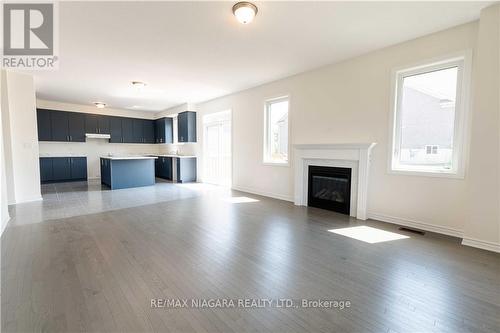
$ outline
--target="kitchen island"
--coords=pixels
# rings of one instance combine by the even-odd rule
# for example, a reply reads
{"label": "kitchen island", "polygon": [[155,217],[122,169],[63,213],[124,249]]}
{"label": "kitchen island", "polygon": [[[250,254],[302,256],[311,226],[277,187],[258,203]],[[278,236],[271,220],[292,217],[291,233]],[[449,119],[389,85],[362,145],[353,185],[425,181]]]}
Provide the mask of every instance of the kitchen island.
{"label": "kitchen island", "polygon": [[101,183],[110,186],[111,190],[154,185],[155,183],[155,160],[158,157],[152,156],[108,156],[100,158],[101,178]]}

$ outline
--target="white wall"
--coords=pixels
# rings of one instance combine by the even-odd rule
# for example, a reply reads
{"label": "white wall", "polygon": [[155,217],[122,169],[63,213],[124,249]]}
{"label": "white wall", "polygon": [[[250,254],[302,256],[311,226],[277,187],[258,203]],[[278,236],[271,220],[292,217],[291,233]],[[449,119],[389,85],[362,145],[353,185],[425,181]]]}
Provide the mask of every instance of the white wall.
{"label": "white wall", "polygon": [[470,165],[467,192],[468,205],[470,209],[465,229],[464,243],[500,252],[500,98],[500,4],[483,10],[480,17],[476,55],[473,74],[474,86]]}
{"label": "white wall", "polygon": [[156,119],[155,113],[149,111],[131,110],[117,109],[108,107],[100,109],[92,105],[85,105],[52,101],[45,100],[41,99],[37,99],[36,104],[37,108],[45,108],[49,109],[67,111],[87,113],[106,115],[113,116],[118,116],[138,118],[149,119]]}
{"label": "white wall", "polygon": [[[100,178],[100,172],[99,157],[110,154],[121,155],[148,154],[155,154],[159,153],[160,145],[149,144],[109,143],[107,139],[86,139],[86,142],[38,142],[40,156],[71,156],[82,155],[87,157],[87,170],[89,178]],[[42,100],[37,100],[37,107],[58,110],[107,115],[131,117],[149,119],[155,119],[155,112],[126,110],[109,108],[99,109],[93,106],[57,102]]]}
{"label": "white wall", "polygon": [[466,180],[387,174],[389,128],[391,109],[391,70],[460,51],[475,48],[477,32],[477,21],[348,60],[197,105],[199,148],[202,144],[201,118],[205,114],[233,109],[233,187],[244,190],[285,199],[292,200],[293,192],[293,167],[271,166],[262,164],[263,148],[264,100],[288,94],[291,98],[290,107],[291,144],[320,143],[378,142],[373,154],[373,162],[371,167],[368,204],[369,214],[375,218],[421,227],[425,229],[456,235],[462,234],[466,220]]}
{"label": "white wall", "polygon": [[[0,117],[0,236],[1,236],[10,218],[8,210],[7,185],[5,164],[4,143],[3,134],[2,117]],[[4,80],[0,79],[0,111],[3,112],[4,108],[4,103],[7,98],[6,93]],[[0,75],[4,76],[3,69]]]}
{"label": "white wall", "polygon": [[2,120],[5,162],[5,168],[7,183],[7,195],[9,204],[31,201],[41,199],[40,188],[40,177],[39,173],[37,125],[35,109],[35,91],[33,77],[30,75],[6,71],[2,71]]}

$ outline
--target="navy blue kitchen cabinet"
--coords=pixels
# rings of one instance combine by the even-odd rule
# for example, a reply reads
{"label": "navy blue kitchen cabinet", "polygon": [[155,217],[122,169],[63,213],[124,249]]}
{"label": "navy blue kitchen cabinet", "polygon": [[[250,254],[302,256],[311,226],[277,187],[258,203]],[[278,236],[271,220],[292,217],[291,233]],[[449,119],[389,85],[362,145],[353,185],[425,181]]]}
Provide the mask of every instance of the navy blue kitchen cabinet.
{"label": "navy blue kitchen cabinet", "polygon": [[110,117],[108,116],[100,115],[98,118],[98,133],[101,134],[110,134]]}
{"label": "navy blue kitchen cabinet", "polygon": [[51,111],[50,113],[51,119],[52,141],[69,141],[69,132],[68,117],[68,113],[60,111]]}
{"label": "navy blue kitchen cabinet", "polygon": [[60,111],[41,109],[37,109],[37,120],[39,141],[85,142],[84,114],[80,113]]}
{"label": "navy blue kitchen cabinet", "polygon": [[185,111],[178,114],[178,142],[196,142],[196,112],[190,111]]}
{"label": "navy blue kitchen cabinet", "polygon": [[69,136],[67,141],[76,142],[85,142],[85,115],[82,113],[71,112],[67,112],[68,122],[68,134]]}
{"label": "navy blue kitchen cabinet", "polygon": [[[169,117],[153,120],[120,117],[42,109],[37,109],[37,114],[38,136],[39,141],[80,142],[85,142],[85,133],[98,134],[110,134],[109,142],[116,143],[173,143],[173,119]],[[178,142],[196,142],[196,113],[191,111],[185,111],[178,114]]]}
{"label": "navy blue kitchen cabinet", "polygon": [[43,158],[43,157],[39,159],[40,167],[40,179],[42,183],[44,183],[49,182],[53,180],[53,159],[51,158]]}
{"label": "navy blue kitchen cabinet", "polygon": [[143,119],[133,119],[133,143],[142,143],[144,142],[143,129]]}
{"label": "navy blue kitchen cabinet", "polygon": [[155,120],[155,143],[173,143],[173,118],[167,117]]}
{"label": "navy blue kitchen cabinet", "polygon": [[151,144],[155,143],[155,124],[154,120],[143,120],[143,143],[151,143]]}
{"label": "navy blue kitchen cabinet", "polygon": [[37,109],[37,118],[38,136],[38,140],[41,141],[51,141],[52,139],[51,121],[51,117],[50,110],[42,109]]}
{"label": "navy blue kitchen cabinet", "polygon": [[101,183],[109,186],[112,190],[117,189],[146,186],[150,186],[155,184],[155,157],[141,158],[115,158],[110,157],[106,158],[101,158]]}
{"label": "navy blue kitchen cabinet", "polygon": [[133,125],[133,119],[131,118],[122,118],[122,142],[125,143],[132,143],[134,142]]}
{"label": "navy blue kitchen cabinet", "polygon": [[118,117],[110,117],[110,143],[121,143],[123,142],[122,133],[122,118]]}
{"label": "navy blue kitchen cabinet", "polygon": [[111,160],[109,159],[102,158],[101,157],[100,162],[101,183],[102,184],[108,184],[109,187],[111,183]]}
{"label": "navy blue kitchen cabinet", "polygon": [[39,159],[40,163],[40,178],[42,183],[69,181],[79,181],[87,179],[87,161],[86,157],[42,157]]}
{"label": "navy blue kitchen cabinet", "polygon": [[98,120],[99,115],[93,114],[86,114],[85,117],[85,132],[88,133],[97,134],[99,125]]}
{"label": "navy blue kitchen cabinet", "polygon": [[196,162],[196,156],[191,158],[176,158],[176,164],[177,182],[181,183],[192,182],[196,182],[197,169]]}
{"label": "navy blue kitchen cabinet", "polygon": [[51,180],[57,181],[71,180],[71,171],[70,158],[68,157],[54,157],[53,160],[53,179]]}
{"label": "navy blue kitchen cabinet", "polygon": [[167,157],[159,156],[157,160],[155,162],[155,176],[159,178],[168,179],[166,180],[171,180],[173,179],[172,170],[173,172],[172,161],[172,157]]}
{"label": "navy blue kitchen cabinet", "polygon": [[110,117],[108,116],[92,114],[86,114],[85,119],[85,125],[86,133],[103,134],[109,134],[110,132]]}
{"label": "navy blue kitchen cabinet", "polygon": [[70,160],[70,169],[71,175],[70,179],[73,180],[83,180],[87,179],[87,164],[86,157],[71,157]]}
{"label": "navy blue kitchen cabinet", "polygon": [[165,124],[163,121],[164,118],[159,119],[155,120],[155,143],[161,143],[161,138],[160,140],[161,134],[161,133],[165,131]]}

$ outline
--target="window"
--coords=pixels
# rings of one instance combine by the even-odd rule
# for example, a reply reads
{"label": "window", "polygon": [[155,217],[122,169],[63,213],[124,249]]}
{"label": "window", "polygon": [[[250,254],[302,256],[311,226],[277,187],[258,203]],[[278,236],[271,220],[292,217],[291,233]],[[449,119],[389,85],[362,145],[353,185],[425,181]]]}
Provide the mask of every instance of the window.
{"label": "window", "polygon": [[425,174],[452,175],[463,176],[463,149],[465,138],[465,95],[467,91],[465,85],[464,70],[465,56],[441,62],[396,72],[395,77],[395,106],[391,164],[391,171],[416,173]]}
{"label": "window", "polygon": [[264,163],[288,164],[288,137],[289,129],[288,118],[289,100],[287,96],[267,101],[265,105],[265,122],[264,145]]}

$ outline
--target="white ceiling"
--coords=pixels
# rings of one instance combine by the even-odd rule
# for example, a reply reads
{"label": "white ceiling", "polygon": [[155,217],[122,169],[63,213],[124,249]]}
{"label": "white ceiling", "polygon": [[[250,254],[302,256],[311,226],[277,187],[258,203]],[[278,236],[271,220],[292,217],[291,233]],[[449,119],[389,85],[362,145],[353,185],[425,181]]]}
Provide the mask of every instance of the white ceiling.
{"label": "white ceiling", "polygon": [[[260,11],[252,25],[242,25],[237,23],[231,12],[233,2],[60,2],[60,63],[58,71],[35,72],[37,98],[90,105],[93,101],[102,101],[114,108],[128,108],[135,106],[141,110],[158,111],[187,102],[194,103],[211,99],[331,63],[477,19],[481,10],[488,2],[349,2],[256,2]],[[144,81],[149,85],[141,92],[137,92],[129,83],[134,80]]]}

